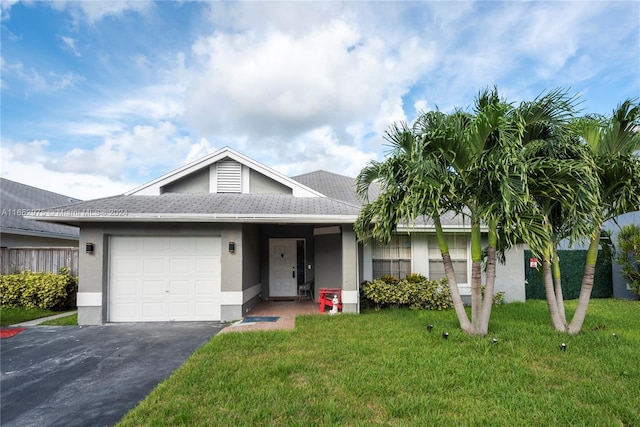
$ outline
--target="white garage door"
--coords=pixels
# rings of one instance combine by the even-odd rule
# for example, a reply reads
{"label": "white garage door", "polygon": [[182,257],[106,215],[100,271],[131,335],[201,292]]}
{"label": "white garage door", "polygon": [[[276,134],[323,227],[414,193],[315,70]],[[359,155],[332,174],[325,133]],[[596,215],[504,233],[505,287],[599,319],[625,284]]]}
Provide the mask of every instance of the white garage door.
{"label": "white garage door", "polygon": [[193,321],[220,320],[220,294],[221,286],[220,237],[135,237],[113,236],[110,241],[109,300],[109,322]]}

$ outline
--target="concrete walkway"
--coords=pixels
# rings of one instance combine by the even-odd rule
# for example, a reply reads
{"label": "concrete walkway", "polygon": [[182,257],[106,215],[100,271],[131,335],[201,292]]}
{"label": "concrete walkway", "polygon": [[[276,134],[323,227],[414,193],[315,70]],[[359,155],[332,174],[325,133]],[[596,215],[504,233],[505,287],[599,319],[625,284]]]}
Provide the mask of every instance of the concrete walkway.
{"label": "concrete walkway", "polygon": [[254,331],[257,330],[293,330],[295,327],[295,319],[297,315],[319,314],[319,307],[318,303],[310,300],[303,300],[301,301],[261,301],[255,307],[245,314],[245,317],[279,317],[275,322],[247,322],[243,319],[223,329],[221,333]]}
{"label": "concrete walkway", "polygon": [[69,311],[46,317],[36,319],[16,324],[10,325],[10,327],[24,327],[35,326],[40,324],[46,321],[52,320],[69,316],[76,314],[78,310],[72,310],[74,311]]}

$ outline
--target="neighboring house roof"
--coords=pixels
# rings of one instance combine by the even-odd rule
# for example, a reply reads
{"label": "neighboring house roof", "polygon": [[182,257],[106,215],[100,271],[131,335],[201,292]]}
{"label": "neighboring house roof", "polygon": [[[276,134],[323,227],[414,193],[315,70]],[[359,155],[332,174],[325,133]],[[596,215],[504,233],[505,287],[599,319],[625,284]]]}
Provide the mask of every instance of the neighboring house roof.
{"label": "neighboring house roof", "polygon": [[3,233],[46,237],[50,238],[79,239],[79,233],[78,228],[65,225],[47,223],[24,218],[24,215],[38,215],[43,209],[47,209],[62,205],[69,205],[80,200],[63,195],[16,182],[0,177],[0,203],[2,214],[0,224],[0,229]]}

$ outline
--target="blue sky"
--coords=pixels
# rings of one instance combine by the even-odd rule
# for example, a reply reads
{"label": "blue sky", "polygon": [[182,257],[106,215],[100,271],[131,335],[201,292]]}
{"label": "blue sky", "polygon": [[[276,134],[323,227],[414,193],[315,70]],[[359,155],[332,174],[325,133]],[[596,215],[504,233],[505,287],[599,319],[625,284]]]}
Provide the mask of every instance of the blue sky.
{"label": "blue sky", "polygon": [[640,2],[486,2],[335,2],[57,1],[1,1],[1,177],[83,199],[120,194],[226,145],[289,176],[322,169],[354,177],[369,160],[382,159],[387,151],[382,135],[392,121],[413,121],[420,110],[467,108],[479,90],[496,85],[504,98],[513,102],[530,100],[544,91],[562,87],[581,96],[583,112],[607,114],[622,100],[640,96]]}

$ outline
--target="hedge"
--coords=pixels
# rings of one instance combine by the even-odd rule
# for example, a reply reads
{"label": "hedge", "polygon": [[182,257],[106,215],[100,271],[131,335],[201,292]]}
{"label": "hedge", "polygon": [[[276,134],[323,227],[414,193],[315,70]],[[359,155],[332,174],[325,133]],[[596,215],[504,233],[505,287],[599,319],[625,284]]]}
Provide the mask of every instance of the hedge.
{"label": "hedge", "polygon": [[54,310],[62,310],[75,308],[77,291],[77,278],[70,275],[67,269],[62,268],[59,274],[40,272],[36,273],[26,270],[19,274],[5,275],[0,276],[0,306],[7,307],[40,308]]}
{"label": "hedge", "polygon": [[[578,298],[580,291],[586,259],[586,250],[560,250],[558,253],[560,260],[561,277],[563,297],[567,300]],[[595,269],[594,286],[591,294],[592,298],[607,298],[612,297],[613,293],[612,280],[612,268],[610,260],[605,259],[601,251],[599,251]],[[529,258],[533,256],[529,250],[524,251],[526,286],[525,284],[526,299],[546,299],[542,269],[541,263],[538,263],[538,268],[530,268],[529,263]]]}
{"label": "hedge", "polygon": [[452,303],[450,290],[445,279],[438,281],[430,280],[421,275],[413,274],[400,281],[396,277],[388,276],[378,279],[372,282],[366,281],[361,284],[361,300],[364,307],[372,307],[377,310],[388,307],[408,307],[414,309],[442,310],[452,307]]}

